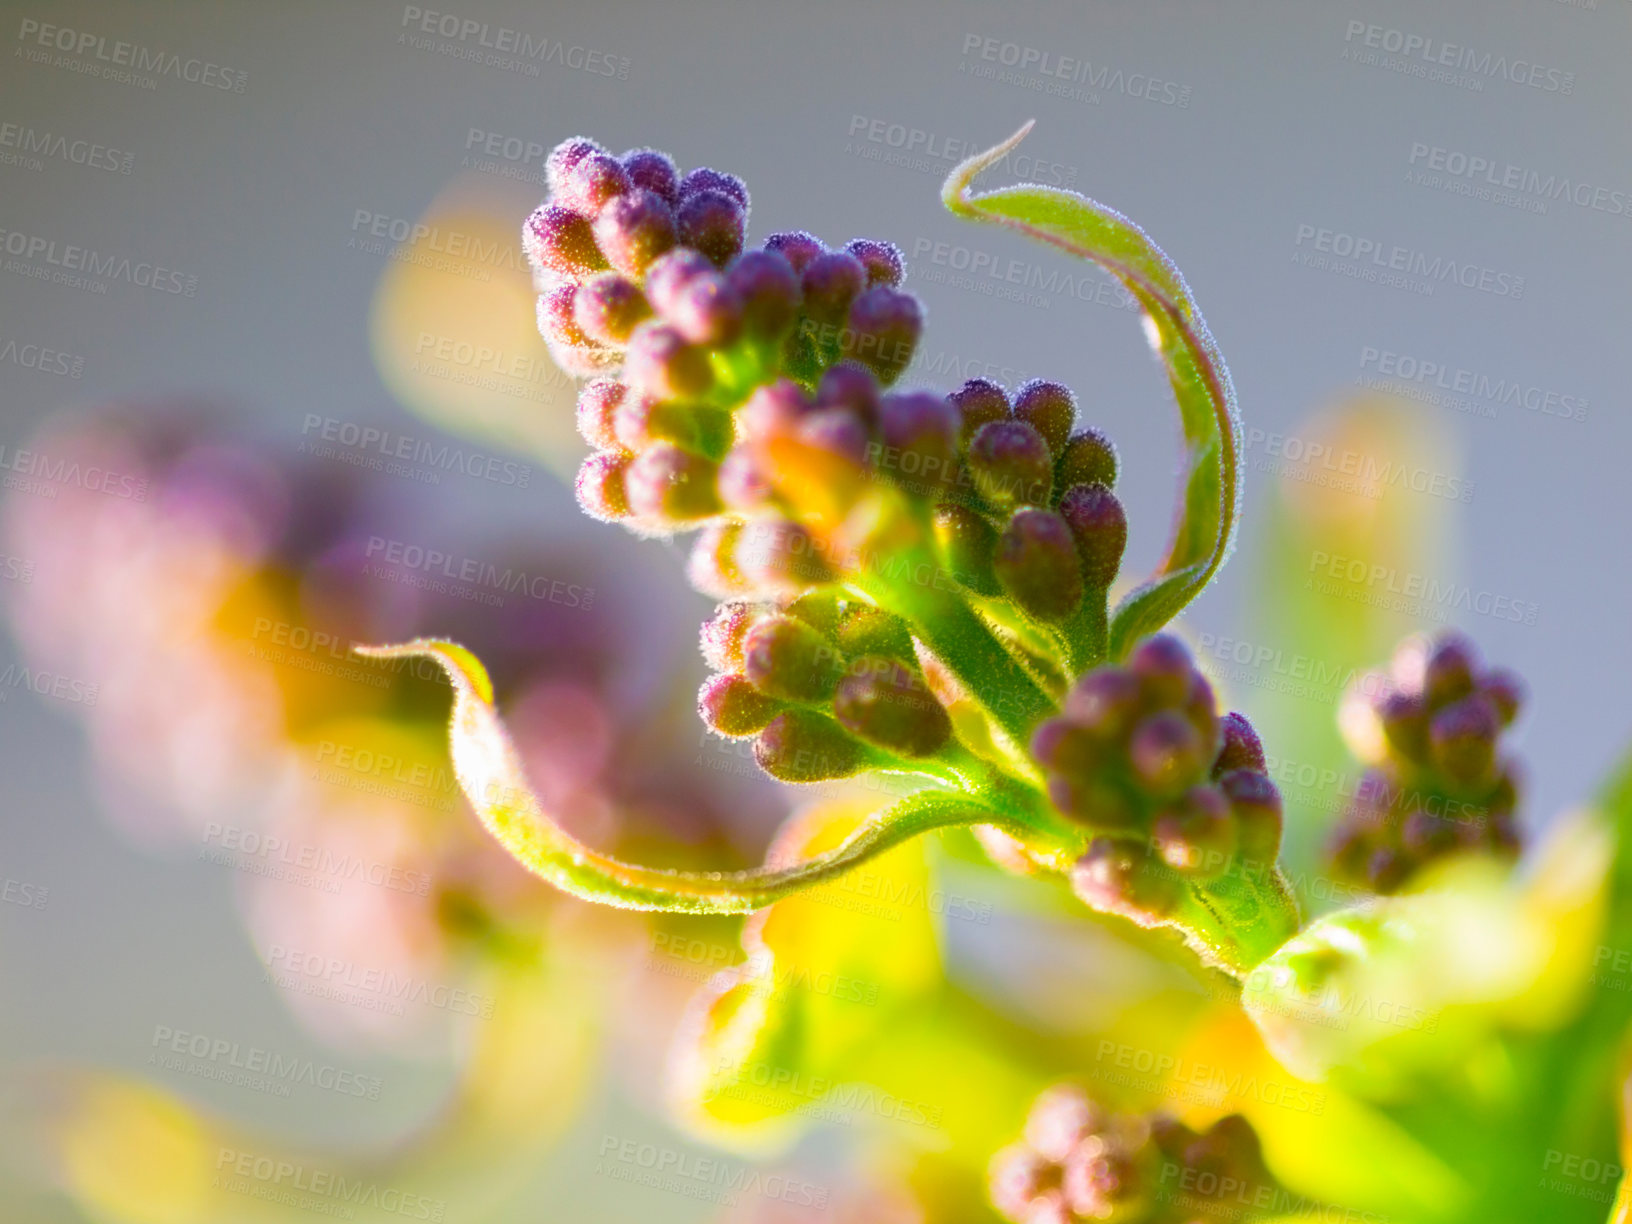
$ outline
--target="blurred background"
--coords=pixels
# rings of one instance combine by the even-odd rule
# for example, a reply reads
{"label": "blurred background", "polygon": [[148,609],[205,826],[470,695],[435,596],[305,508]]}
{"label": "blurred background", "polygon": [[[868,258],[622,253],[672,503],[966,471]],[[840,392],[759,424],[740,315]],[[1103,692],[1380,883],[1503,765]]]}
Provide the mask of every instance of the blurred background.
{"label": "blurred background", "polygon": [[[988,1220],[971,1188],[1037,1088],[1066,1066],[1103,1065],[1112,1092],[1143,1093],[1103,1043],[1203,1016],[1208,1000],[1159,947],[1077,919],[1067,900],[987,870],[973,842],[950,836],[890,857],[876,882],[807,903],[776,930],[598,912],[534,886],[475,827],[447,767],[445,683],[427,671],[358,662],[348,644],[434,633],[460,638],[489,663],[536,785],[584,839],[656,862],[718,867],[755,863],[800,796],[758,777],[745,751],[705,736],[692,713],[706,600],[685,586],[682,551],[588,520],[573,502],[575,384],[548,361],[518,240],[553,144],[578,134],[740,174],[752,190],[751,243],[783,228],[896,241],[930,319],[909,383],[1060,378],[1122,449],[1132,575],[1160,554],[1173,493],[1174,414],[1124,293],[1095,272],[943,214],[937,188],[955,162],[1037,119],[1006,175],[1081,190],[1134,217],[1181,266],[1232,369],[1246,423],[1247,504],[1236,558],[1182,626],[1229,701],[1260,725],[1288,805],[1293,875],[1312,903],[1340,901],[1314,864],[1353,783],[1333,722],[1343,689],[1405,633],[1455,625],[1527,679],[1525,821],[1534,828],[1589,796],[1632,729],[1616,690],[1632,571],[1622,560],[1631,431],[1618,364],[1632,254],[1631,9],[1621,0],[1411,4],[605,4],[5,4],[0,109],[0,761],[0,1050],[8,1221],[385,1220]],[[720,1091],[707,1003],[715,973],[743,960],[753,997],[845,1035],[823,1050],[788,1036]],[[817,827],[853,820],[867,796],[824,790]]]}

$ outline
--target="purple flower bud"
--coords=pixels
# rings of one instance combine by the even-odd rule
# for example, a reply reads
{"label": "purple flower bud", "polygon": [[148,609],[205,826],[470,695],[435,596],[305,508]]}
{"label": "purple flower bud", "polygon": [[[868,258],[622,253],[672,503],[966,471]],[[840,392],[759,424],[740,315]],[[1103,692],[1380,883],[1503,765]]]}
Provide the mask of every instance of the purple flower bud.
{"label": "purple flower bud", "polygon": [[700,689],[697,708],[705,724],[720,734],[730,737],[754,736],[761,732],[782,709],[781,703],[757,690],[742,676],[728,673],[711,676]]}
{"label": "purple flower bud", "polygon": [[738,257],[727,271],[727,281],[743,302],[743,326],[751,337],[763,341],[775,341],[785,336],[796,320],[801,294],[799,279],[785,257],[769,251],[749,251]]}
{"label": "purple flower bud", "polygon": [[549,204],[538,207],[529,217],[523,229],[523,249],[536,268],[576,280],[607,268],[607,261],[597,244],[595,234],[589,219],[563,206]]}
{"label": "purple flower bud", "polygon": [[1144,640],[1130,655],[1126,665],[1141,682],[1147,700],[1155,707],[1181,707],[1188,699],[1196,672],[1191,653],[1179,638],[1166,634],[1160,634]]}
{"label": "purple flower bud", "polygon": [[1250,768],[1236,768],[1218,775],[1218,786],[1230,803],[1236,824],[1241,857],[1248,873],[1264,873],[1274,864],[1278,856],[1283,824],[1282,800],[1278,790],[1265,772]]}
{"label": "purple flower bud", "polygon": [[1053,461],[1046,443],[1034,427],[1024,422],[1008,420],[988,423],[977,431],[970,443],[967,461],[977,490],[993,506],[1004,510],[1022,505],[1047,506],[1052,489]]}
{"label": "purple flower bud", "polygon": [[878,383],[872,374],[862,367],[848,363],[841,363],[825,371],[816,389],[815,404],[817,408],[845,408],[859,419],[870,424],[878,421],[880,396]]}
{"label": "purple flower bud", "polygon": [[774,778],[789,783],[811,783],[850,777],[870,764],[870,755],[861,743],[846,733],[834,720],[810,710],[796,709],[779,714],[755,740],[754,756],[762,769]]}
{"label": "purple flower bud", "polygon": [[1142,687],[1137,677],[1123,667],[1101,666],[1079,678],[1068,693],[1063,706],[1064,714],[1106,742],[1119,742],[1127,736],[1143,707]]}
{"label": "purple flower bud", "polygon": [[839,684],[834,699],[834,711],[839,723],[856,736],[877,746],[910,758],[928,757],[939,751],[951,737],[952,729],[949,715],[931,693],[920,676],[897,661],[879,656],[857,658]]}
{"label": "purple flower bud", "polygon": [[1076,403],[1074,394],[1063,384],[1042,379],[1033,379],[1024,384],[1015,395],[1013,413],[1016,419],[1030,423],[1042,436],[1055,456],[1062,455],[1070,437],[1076,414]]}
{"label": "purple flower bud", "polygon": [[1210,759],[1209,747],[1188,719],[1175,710],[1167,709],[1150,715],[1136,727],[1129,743],[1129,761],[1135,775],[1147,793],[1157,799],[1173,797],[1184,792],[1200,777]]}
{"label": "purple flower bud", "polygon": [[868,287],[887,286],[898,287],[905,275],[904,257],[900,249],[891,242],[858,238],[847,243],[844,249],[858,259],[866,270]]}
{"label": "purple flower bud", "polygon": [[1082,565],[1085,582],[1091,590],[1107,590],[1118,573],[1127,538],[1127,524],[1125,514],[1119,501],[1106,485],[1096,483],[1070,487],[1061,499],[1059,511],[1071,529]]}
{"label": "purple flower bud", "polygon": [[843,251],[826,253],[816,256],[805,269],[802,278],[805,311],[815,322],[836,327],[846,321],[851,304],[865,286],[866,274],[864,267],[853,255]]}
{"label": "purple flower bud", "polygon": [[765,241],[764,249],[769,252],[779,253],[788,260],[796,275],[802,275],[814,259],[826,252],[826,247],[821,241],[805,231],[790,231],[770,235]]}
{"label": "purple flower bud", "polygon": [[948,502],[935,506],[934,529],[944,567],[961,586],[982,595],[995,596],[1003,593],[993,564],[997,546],[997,533],[983,517],[969,508]]}
{"label": "purple flower bud", "polygon": [[880,406],[880,429],[883,447],[875,461],[884,475],[912,494],[929,497],[952,483],[956,473],[958,421],[956,409],[943,397],[926,391],[887,395]]}
{"label": "purple flower bud", "polygon": [[711,269],[706,273],[692,276],[681,284],[665,314],[665,320],[690,342],[712,348],[727,346],[735,340],[742,327],[743,302],[721,274]]}
{"label": "purple flower bud", "polygon": [[605,152],[604,148],[595,141],[582,137],[576,137],[561,142],[549,154],[546,161],[546,180],[552,192],[559,192],[563,189],[568,174],[579,161],[588,156]]}
{"label": "purple flower bud", "polygon": [[574,318],[578,326],[589,339],[604,345],[621,347],[626,344],[635,327],[651,315],[651,307],[637,285],[617,272],[607,272],[594,277],[579,286],[574,299]]}
{"label": "purple flower bud", "polygon": [[1094,429],[1084,429],[1072,435],[1067,442],[1059,461],[1057,476],[1061,487],[1069,488],[1073,485],[1099,483],[1114,488],[1118,469],[1118,460],[1115,447],[1106,436]]}
{"label": "purple flower bud", "polygon": [[1236,830],[1230,803],[1219,789],[1209,784],[1190,787],[1178,803],[1160,813],[1152,825],[1152,841],[1160,857],[1173,869],[1192,878],[1214,879],[1227,868],[1236,848]]}
{"label": "purple flower bud", "polygon": [[1471,643],[1459,633],[1445,633],[1433,644],[1424,669],[1423,692],[1431,708],[1436,709],[1445,704],[1458,700],[1472,692],[1474,687],[1474,675],[1478,665],[1477,652]]}
{"label": "purple flower bud", "polygon": [[848,323],[850,336],[845,339],[846,355],[868,366],[886,386],[893,383],[911,362],[924,326],[923,304],[914,295],[886,286],[879,286],[863,291],[850,306]]}
{"label": "purple flower bud", "polygon": [[678,523],[695,521],[719,513],[720,505],[715,484],[715,465],[710,461],[667,442],[658,442],[639,454],[629,466],[625,481],[630,507],[636,515],[656,523]]}
{"label": "purple flower bud", "polygon": [[615,449],[621,446],[614,429],[614,416],[627,391],[626,385],[613,379],[599,378],[586,383],[580,390],[577,402],[576,421],[579,432],[586,442],[599,449]]}
{"label": "purple flower bud", "polygon": [[745,525],[736,555],[738,567],[755,590],[770,592],[792,592],[833,580],[836,576],[817,543],[803,526],[788,520],[756,519]]}
{"label": "purple flower bud", "polygon": [[1475,693],[1441,709],[1433,716],[1430,726],[1430,747],[1433,764],[1445,776],[1461,786],[1468,787],[1494,781],[1497,736],[1501,727],[1499,714],[1493,702],[1482,694]]}
{"label": "purple flower bud", "polygon": [[587,218],[594,219],[609,200],[629,193],[634,188],[629,175],[619,160],[603,152],[591,152],[579,158],[562,176],[555,195],[558,202]]}
{"label": "purple flower bud", "polygon": [[667,154],[655,149],[646,148],[627,151],[621,158],[623,165],[635,187],[653,192],[671,206],[678,201],[679,173],[674,161]]}
{"label": "purple flower bud", "polygon": [[1219,721],[1222,745],[1212,768],[1215,778],[1229,771],[1242,769],[1264,772],[1267,767],[1261,740],[1248,720],[1241,713],[1231,712]]}
{"label": "purple flower bud", "polygon": [[639,189],[629,194],[616,197],[607,203],[595,220],[593,228],[594,237],[605,259],[617,270],[637,280],[646,275],[652,264],[674,246],[677,240],[677,229],[671,207],[653,191]]}
{"label": "purple flower bud", "polygon": [[1071,870],[1071,883],[1074,893],[1094,910],[1119,914],[1145,926],[1156,925],[1177,909],[1182,895],[1182,886],[1178,878],[1157,859],[1144,844],[1099,836],[1091,843],[1088,851]]}
{"label": "purple flower bud", "polygon": [[836,647],[820,632],[804,621],[784,614],[759,620],[748,632],[743,643],[744,675],[762,692],[788,700],[821,703],[831,699],[845,669],[845,662]]}
{"label": "purple flower bud", "polygon": [[703,397],[713,385],[713,373],[706,349],[688,343],[674,327],[649,321],[640,326],[631,337],[625,360],[625,376],[633,387],[655,399],[693,399]]}
{"label": "purple flower bud", "polygon": [[537,315],[540,331],[549,346],[552,359],[567,373],[577,376],[593,376],[615,367],[620,359],[617,351],[598,345],[584,334],[575,318],[575,300],[579,286],[570,282],[559,285],[538,298]]}
{"label": "purple flower bud", "polygon": [[677,228],[681,242],[700,251],[718,267],[723,268],[741,252],[746,224],[745,207],[728,195],[716,190],[704,190],[695,194],[683,195],[677,214]]}
{"label": "purple flower bud", "polygon": [[1048,771],[1067,775],[1074,779],[1090,778],[1104,761],[1106,754],[1106,743],[1090,729],[1067,717],[1058,717],[1042,722],[1032,735],[1031,752],[1035,760]]}
{"label": "purple flower bud", "polygon": [[745,213],[749,206],[749,194],[743,181],[736,176],[721,172],[705,167],[699,167],[686,174],[679,186],[679,196],[683,200],[703,192],[712,191],[725,195],[739,205]]}
{"label": "purple flower bud", "polygon": [[1505,668],[1498,668],[1486,672],[1479,682],[1479,691],[1491,700],[1498,713],[1503,727],[1512,725],[1524,700],[1525,690],[1523,683],[1515,673]]}
{"label": "purple flower bud", "polygon": [[1451,822],[1438,815],[1419,809],[1408,814],[1401,823],[1400,832],[1401,845],[1413,856],[1424,860],[1447,853],[1457,847],[1459,840],[1456,828]]}
{"label": "purple flower bud", "polygon": [[1056,512],[1025,506],[1015,513],[1000,536],[993,564],[1000,583],[1016,605],[1036,619],[1052,622],[1064,620],[1078,608],[1083,596],[1083,582],[1071,532],[1064,520]]}
{"label": "purple flower bud", "polygon": [[718,489],[723,504],[730,509],[741,512],[749,512],[770,503],[773,488],[752,448],[747,446],[738,446],[731,449],[722,460],[718,475]]}
{"label": "purple flower bud", "polygon": [[605,451],[590,455],[581,466],[575,484],[575,489],[580,506],[592,517],[604,522],[613,522],[629,517],[631,511],[626,488],[626,476],[632,457],[624,453]]}
{"label": "purple flower bud", "polygon": [[739,521],[715,521],[705,524],[698,533],[687,559],[686,572],[688,582],[698,591],[715,599],[732,599],[748,593],[751,587],[736,562],[736,552],[743,526]]}
{"label": "purple flower bud", "polygon": [[757,388],[739,412],[738,417],[743,437],[752,440],[759,440],[792,429],[802,417],[812,409],[803,391],[791,380],[785,378]]}
{"label": "purple flower bud", "polygon": [[846,408],[818,408],[800,419],[796,427],[797,436],[810,443],[845,457],[858,465],[866,464],[871,438],[866,424]]}
{"label": "purple flower bud", "polygon": [[715,267],[700,252],[683,247],[668,252],[653,262],[648,271],[645,283],[645,292],[659,314],[666,316],[677,307],[682,292],[689,281],[698,276],[715,273]]}
{"label": "purple flower bud", "polygon": [[966,448],[977,431],[985,424],[1009,419],[1011,415],[1009,402],[1003,388],[988,380],[978,378],[967,381],[948,397],[959,409],[962,416],[960,431],[960,444]]}
{"label": "purple flower bud", "polygon": [[748,630],[761,614],[755,605],[740,600],[720,605],[709,619],[703,623],[700,635],[701,651],[708,665],[717,671],[728,672],[740,672],[743,667],[743,640]]}
{"label": "purple flower bud", "polygon": [[1421,695],[1390,690],[1376,702],[1376,710],[1387,744],[1394,753],[1407,760],[1419,762],[1425,760],[1428,750],[1428,710],[1426,702]]}

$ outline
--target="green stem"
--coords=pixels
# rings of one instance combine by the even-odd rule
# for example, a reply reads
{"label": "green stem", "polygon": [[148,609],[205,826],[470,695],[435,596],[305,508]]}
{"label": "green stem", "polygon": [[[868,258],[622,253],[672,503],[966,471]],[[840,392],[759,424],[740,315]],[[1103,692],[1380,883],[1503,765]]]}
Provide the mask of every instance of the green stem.
{"label": "green stem", "polygon": [[1061,635],[1065,648],[1069,675],[1075,678],[1104,662],[1108,652],[1108,590],[1088,588],[1085,592],[1083,600],[1077,611],[1061,626]]}

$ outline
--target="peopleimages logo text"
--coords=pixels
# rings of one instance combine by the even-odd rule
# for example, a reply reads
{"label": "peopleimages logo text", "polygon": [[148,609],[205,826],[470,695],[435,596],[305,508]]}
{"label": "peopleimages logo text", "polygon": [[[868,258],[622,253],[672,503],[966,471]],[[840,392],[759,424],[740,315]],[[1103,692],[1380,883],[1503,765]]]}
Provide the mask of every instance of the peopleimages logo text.
{"label": "peopleimages logo text", "polygon": [[105,36],[23,17],[17,36],[18,41],[26,44],[31,42],[43,48],[95,60],[159,77],[168,77],[225,91],[244,93],[248,74],[194,57],[187,57],[121,40],[109,41]]}
{"label": "peopleimages logo text", "polygon": [[1574,93],[1576,74],[1522,59],[1516,59],[1414,33],[1350,19],[1343,41],[1404,58],[1489,79],[1499,78],[1542,91],[1567,95]]}

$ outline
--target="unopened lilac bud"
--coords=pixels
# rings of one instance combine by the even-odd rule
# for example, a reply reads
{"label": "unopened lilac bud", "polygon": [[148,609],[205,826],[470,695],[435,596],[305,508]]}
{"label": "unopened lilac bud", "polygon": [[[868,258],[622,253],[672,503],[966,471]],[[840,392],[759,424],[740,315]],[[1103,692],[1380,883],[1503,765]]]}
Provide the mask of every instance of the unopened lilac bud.
{"label": "unopened lilac bud", "polygon": [[629,279],[614,271],[595,276],[578,287],[574,299],[574,318],[582,332],[593,341],[604,345],[621,347],[626,344],[635,327],[651,315],[651,307],[639,288]]}
{"label": "unopened lilac bud", "polygon": [[1069,718],[1059,717],[1043,721],[1034,732],[1030,746],[1033,758],[1046,770],[1079,778],[1090,777],[1106,757],[1106,744],[1094,731]]}
{"label": "unopened lilac bud", "polygon": [[900,249],[891,242],[858,238],[847,243],[844,249],[858,259],[866,269],[867,283],[870,287],[881,286],[898,287],[905,275],[904,259]]}
{"label": "unopened lilac bud", "polygon": [[1428,723],[1429,713],[1426,701],[1418,694],[1393,691],[1386,694],[1376,703],[1376,714],[1387,744],[1394,753],[1408,760],[1419,761],[1425,759],[1428,749]]}
{"label": "unopened lilac bud", "polygon": [[693,589],[712,598],[723,600],[738,598],[750,593],[752,588],[736,563],[736,552],[744,524],[734,520],[714,520],[705,524],[694,540],[686,561],[686,579]]}
{"label": "unopened lilac bud", "polygon": [[613,430],[619,446],[639,453],[655,443],[668,442],[701,454],[715,454],[730,430],[730,423],[725,411],[711,405],[688,404],[682,401],[658,400],[631,392],[624,396],[613,416]]}
{"label": "unopened lilac bud", "polygon": [[603,154],[607,151],[595,141],[582,137],[575,137],[562,142],[553,149],[546,159],[546,180],[552,192],[560,192],[563,188],[568,174],[582,159],[594,154]]}
{"label": "unopened lilac bud", "polygon": [[742,254],[731,265],[727,273],[727,281],[742,301],[744,330],[753,338],[764,341],[781,339],[795,323],[801,298],[800,281],[788,261],[780,255],[769,251],[750,251]]}
{"label": "unopened lilac bud", "polygon": [[789,700],[808,702],[825,702],[830,700],[844,672],[845,663],[835,645],[816,629],[802,620],[784,615],[762,619],[750,629],[744,641],[744,674],[762,692]]}
{"label": "unopened lilac bud", "polygon": [[1177,909],[1182,893],[1181,881],[1141,843],[1098,836],[1071,871],[1071,883],[1074,893],[1094,910],[1119,914],[1148,926],[1157,923]]}
{"label": "unopened lilac bud", "polygon": [[763,439],[792,430],[800,419],[811,410],[811,405],[804,393],[792,380],[784,378],[757,388],[737,414],[743,437],[752,440]]}
{"label": "unopened lilac bud", "polygon": [[580,506],[592,517],[605,522],[612,522],[629,517],[631,512],[626,485],[626,475],[633,457],[621,452],[603,451],[589,456],[581,466],[574,486]]}
{"label": "unopened lilac bud", "polygon": [[1115,447],[1105,435],[1094,429],[1084,429],[1072,435],[1067,442],[1059,460],[1057,476],[1060,486],[1068,488],[1076,484],[1100,483],[1114,488],[1118,470],[1118,460]]}
{"label": "unopened lilac bud", "polygon": [[616,197],[628,194],[634,188],[631,179],[624,167],[617,159],[603,152],[593,152],[579,158],[562,176],[555,195],[558,202],[587,218],[595,218],[607,202]]}
{"label": "unopened lilac bud", "polygon": [[966,448],[977,431],[986,424],[1009,419],[1011,415],[1010,405],[1004,389],[987,379],[976,378],[968,380],[948,397],[961,412],[960,443]]}
{"label": "unopened lilac bud", "polygon": [[1024,507],[1015,512],[999,538],[993,567],[1007,595],[1027,614],[1043,621],[1055,622],[1068,618],[1081,603],[1084,587],[1074,543],[1068,524],[1056,513],[1033,507]]}
{"label": "unopened lilac bud", "polygon": [[649,190],[671,205],[678,201],[679,175],[676,165],[668,155],[655,149],[639,149],[626,152],[620,159],[635,188]]}
{"label": "unopened lilac bud", "polygon": [[745,207],[728,195],[716,190],[703,190],[691,195],[683,194],[677,213],[677,229],[681,243],[700,251],[718,267],[723,268],[742,251],[746,221]]}
{"label": "unopened lilac bud", "polygon": [[763,244],[766,251],[777,253],[785,257],[797,275],[801,275],[815,258],[826,252],[827,248],[819,239],[805,231],[789,231],[770,235]]}
{"label": "unopened lilac bud", "polygon": [[754,751],[756,760],[764,771],[778,780],[791,783],[811,783],[850,777],[871,763],[871,756],[862,743],[848,734],[832,719],[805,708],[780,713],[755,740]]}
{"label": "unopened lilac bud", "polygon": [[785,519],[755,519],[746,524],[736,554],[738,566],[754,589],[767,592],[799,590],[835,579],[837,575],[816,541],[802,525]]}
{"label": "unopened lilac bud", "polygon": [[709,678],[699,691],[698,710],[705,724],[720,734],[731,737],[753,736],[762,731],[783,708],[781,703],[759,691],[742,676],[734,674],[719,674]]}
{"label": "unopened lilac bud", "polygon": [[1278,790],[1265,772],[1251,768],[1235,768],[1218,775],[1217,785],[1229,801],[1236,824],[1241,856],[1252,866],[1260,869],[1274,863],[1278,855],[1283,825],[1282,799]]}
{"label": "unopened lilac bud", "polygon": [[964,587],[981,595],[998,596],[1003,590],[993,565],[997,546],[997,532],[981,515],[966,507],[947,502],[936,506],[934,513],[934,529],[944,568]]}
{"label": "unopened lilac bud", "polygon": [[706,167],[699,167],[687,173],[681,181],[679,187],[679,194],[682,200],[706,191],[712,191],[725,195],[746,211],[749,205],[749,197],[745,182],[736,176]]}
{"label": "unopened lilac bud", "polygon": [[881,748],[912,758],[928,757],[940,750],[952,736],[950,718],[917,673],[898,662],[881,656],[867,656],[854,661],[848,674],[840,681],[834,699],[834,712],[840,724],[853,734]]}
{"label": "unopened lilac bud", "polygon": [[1152,841],[1160,857],[1173,869],[1193,878],[1210,879],[1223,873],[1236,849],[1236,830],[1230,804],[1218,788],[1210,785],[1190,787],[1177,803],[1159,814],[1152,825]]}
{"label": "unopened lilac bud", "polygon": [[967,462],[977,490],[991,504],[1003,510],[1021,505],[1044,506],[1049,503],[1053,476],[1053,461],[1046,443],[1033,426],[1024,422],[1007,420],[987,423],[976,432],[969,446]]}
{"label": "unopened lilac bud", "polygon": [[586,383],[579,392],[576,410],[576,422],[579,433],[589,445],[601,449],[614,449],[622,446],[615,432],[615,415],[628,390],[626,385],[613,379],[599,378]]}
{"label": "unopened lilac bud", "polygon": [[1124,668],[1113,666],[1101,666],[1080,677],[1066,695],[1063,707],[1065,715],[1106,742],[1122,740],[1130,731],[1143,706],[1142,686],[1136,676]]}
{"label": "unopened lilac bud", "polygon": [[596,343],[583,332],[576,319],[575,304],[579,285],[564,283],[539,296],[537,307],[537,317],[541,334],[548,344],[552,359],[565,371],[576,376],[591,376],[615,367],[619,358],[618,352]]}
{"label": "unopened lilac bud", "polygon": [[1246,769],[1262,772],[1266,770],[1266,760],[1260,737],[1247,719],[1239,713],[1232,711],[1219,720],[1222,745],[1212,768],[1215,777],[1233,770]]}
{"label": "unopened lilac bud", "polygon": [[1503,727],[1509,726],[1514,721],[1523,702],[1525,693],[1523,683],[1515,673],[1505,668],[1497,668],[1486,672],[1479,682],[1479,689],[1492,703],[1496,709]]}
{"label": "unopened lilac bud", "polygon": [[877,460],[884,474],[911,492],[927,496],[950,484],[955,474],[958,423],[957,412],[945,398],[931,393],[915,392],[885,396],[880,407],[880,430],[883,448]]}
{"label": "unopened lilac bud", "polygon": [[910,364],[924,326],[923,305],[916,296],[884,285],[863,291],[851,304],[848,323],[850,335],[847,355],[871,368],[885,385],[893,383]]}
{"label": "unopened lilac bud", "polygon": [[1127,524],[1123,507],[1106,485],[1096,484],[1071,486],[1060,500],[1059,512],[1070,527],[1082,564],[1084,579],[1090,590],[1107,590],[1119,571],[1127,536]]}
{"label": "unopened lilac bud", "polygon": [[1196,672],[1191,653],[1180,639],[1169,634],[1160,634],[1142,641],[1129,657],[1127,666],[1141,682],[1148,700],[1154,705],[1172,707],[1183,705],[1188,700]]}
{"label": "unopened lilac bud", "polygon": [[1135,729],[1129,743],[1128,755],[1134,774],[1148,793],[1157,798],[1174,796],[1184,791],[1200,776],[1209,762],[1210,747],[1189,720],[1175,710],[1162,710],[1144,719]]}
{"label": "unopened lilac bud", "polygon": [[836,638],[846,657],[877,655],[916,665],[916,655],[910,630],[901,619],[878,608],[864,605],[857,606],[852,603],[846,607],[835,631]]}
{"label": "unopened lilac bud", "polygon": [[706,349],[691,344],[672,326],[649,321],[640,326],[631,337],[625,359],[625,376],[632,386],[651,397],[661,399],[700,399],[713,386],[713,372]]}
{"label": "unopened lilac bud", "polygon": [[630,466],[626,478],[630,506],[636,515],[653,520],[667,522],[689,522],[719,514],[720,505],[715,482],[716,466],[707,459],[665,442],[659,442],[639,454]]}
{"label": "unopened lilac bud", "polygon": [[748,512],[765,505],[771,500],[773,488],[762,463],[751,447],[738,446],[731,449],[721,462],[718,474],[718,491],[723,504],[732,510]]}
{"label": "unopened lilac bud", "polygon": [[595,219],[593,231],[596,242],[605,259],[617,270],[633,278],[643,277],[656,260],[674,247],[677,240],[676,223],[670,207],[656,192],[640,189],[610,200]]}
{"label": "unopened lilac bud", "polygon": [[523,248],[530,261],[540,269],[573,279],[579,279],[607,268],[607,261],[597,243],[591,220],[561,205],[546,204],[535,210],[528,218],[523,231]]}
{"label": "unopened lilac bud", "polygon": [[843,615],[846,599],[845,595],[835,588],[828,587],[806,591],[791,602],[783,610],[784,614],[804,622],[826,638],[834,639]]}
{"label": "unopened lilac bud", "polygon": [[665,253],[653,263],[648,271],[644,287],[646,293],[659,315],[666,315],[676,308],[682,291],[689,281],[698,276],[715,273],[714,265],[698,251],[683,247]]}
{"label": "unopened lilac bud", "polygon": [[1075,396],[1064,384],[1042,379],[1033,379],[1024,384],[1015,394],[1013,405],[1013,416],[1032,425],[1046,441],[1053,455],[1057,457],[1063,454],[1075,422],[1076,408]]}
{"label": "unopened lilac bud", "polygon": [[1423,682],[1423,693],[1432,709],[1460,699],[1473,691],[1475,671],[1478,665],[1477,653],[1471,643],[1460,634],[1446,633],[1433,643],[1424,667]]}
{"label": "unopened lilac bud", "polygon": [[719,272],[712,271],[690,277],[681,285],[665,312],[665,319],[689,342],[710,347],[723,347],[733,342],[741,330],[743,307],[741,299]]}
{"label": "unopened lilac bud", "polygon": [[1450,821],[1441,816],[1422,810],[1417,810],[1407,814],[1400,827],[1400,839],[1403,846],[1410,854],[1420,859],[1425,859],[1444,854],[1456,848],[1459,841],[1456,828]]}
{"label": "unopened lilac bud", "polygon": [[851,304],[866,285],[866,272],[861,262],[848,252],[837,251],[820,254],[811,261],[802,274],[802,284],[805,311],[816,322],[838,327],[846,321]]}
{"label": "unopened lilac bud", "polygon": [[859,467],[867,462],[870,438],[867,425],[852,412],[843,408],[818,408],[800,419],[796,427],[797,436],[808,443],[843,456]]}
{"label": "unopened lilac bud", "polygon": [[1093,829],[1104,832],[1145,834],[1146,819],[1142,799],[1134,794],[1126,784],[1113,777],[1098,773],[1084,775],[1051,773],[1047,779],[1049,800],[1058,811]]}
{"label": "unopened lilac bud", "polygon": [[740,672],[744,666],[743,643],[747,631],[762,614],[759,606],[743,601],[732,601],[720,605],[709,619],[703,623],[700,633],[700,649],[707,663],[717,672]]}
{"label": "unopened lilac bud", "polygon": [[1493,780],[1496,752],[1496,740],[1501,728],[1500,718],[1494,703],[1487,697],[1476,693],[1441,709],[1434,715],[1430,727],[1430,750],[1434,766],[1449,779],[1464,787]]}

